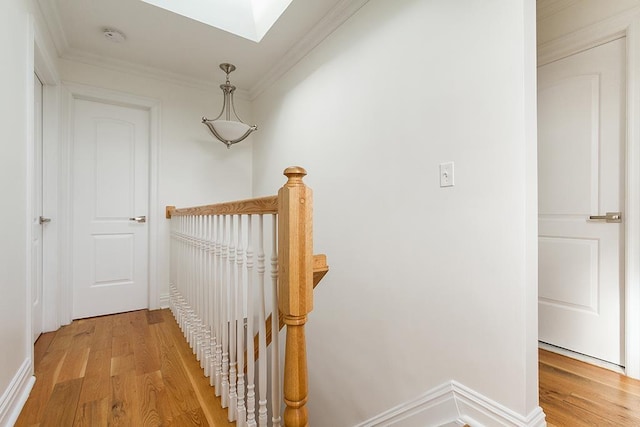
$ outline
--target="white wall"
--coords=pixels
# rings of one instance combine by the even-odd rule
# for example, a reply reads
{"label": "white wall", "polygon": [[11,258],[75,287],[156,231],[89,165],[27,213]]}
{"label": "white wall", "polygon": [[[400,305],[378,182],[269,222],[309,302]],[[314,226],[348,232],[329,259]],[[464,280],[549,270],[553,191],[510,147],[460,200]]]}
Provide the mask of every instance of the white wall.
{"label": "white wall", "polygon": [[[524,416],[537,409],[537,238],[535,76],[535,2],[527,0],[480,1],[372,0],[253,103],[255,120],[261,127],[254,137],[253,172],[254,196],[269,194],[283,182],[282,171],[288,165],[301,165],[309,171],[306,181],[314,190],[315,253],[327,253],[331,270],[315,292],[315,307],[308,324],[311,425],[351,426],[453,379]],[[439,188],[438,163],[455,161],[455,188]]]}
{"label": "white wall", "polygon": [[[33,85],[33,80],[29,76],[29,53],[33,52],[28,3],[21,0],[8,0],[3,3],[0,18],[0,50],[2,57],[0,68],[0,122],[2,133],[0,140],[0,193],[3,207],[0,224],[0,341],[2,348],[0,352],[0,409],[4,406],[9,385],[14,381],[20,368],[30,357],[30,324],[27,314],[28,288],[27,233],[27,196],[28,184],[26,171],[28,139],[27,131],[29,123],[28,101],[29,85]],[[4,414],[0,411],[0,425]]]}
{"label": "white wall", "polygon": [[[205,126],[200,123],[202,116],[215,117],[219,112],[222,102],[221,90],[215,84],[208,87],[198,87],[164,81],[148,77],[62,59],[59,63],[59,70],[63,81],[103,88],[159,100],[161,104],[160,157],[158,180],[158,204],[152,208],[155,214],[163,218],[166,204],[182,207],[246,198],[251,196],[251,138],[229,149],[209,135]],[[160,295],[168,293],[168,254],[169,222],[163,219],[159,231],[159,247],[158,274]],[[236,99],[239,115],[251,119],[247,102]],[[222,80],[224,73],[219,73]]]}

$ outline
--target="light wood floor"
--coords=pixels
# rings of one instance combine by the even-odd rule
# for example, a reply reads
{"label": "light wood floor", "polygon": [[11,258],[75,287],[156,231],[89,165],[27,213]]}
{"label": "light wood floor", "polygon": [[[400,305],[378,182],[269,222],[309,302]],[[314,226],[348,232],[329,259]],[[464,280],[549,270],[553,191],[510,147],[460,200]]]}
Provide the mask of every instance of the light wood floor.
{"label": "light wood floor", "polygon": [[166,426],[229,426],[219,402],[195,359],[169,310],[149,311],[145,310],[95,318],[79,320],[52,333],[43,334],[35,344],[35,368],[36,382],[29,398],[17,422],[16,426]]}
{"label": "light wood floor", "polygon": [[596,426],[640,426],[640,382],[608,370],[543,350],[539,350],[539,361],[540,405],[543,409],[549,426],[565,427]]}
{"label": "light wood floor", "polygon": [[[198,426],[230,426],[220,405],[171,314],[168,310],[149,311],[145,310],[76,321],[52,333],[42,334],[35,346],[35,362],[36,382],[16,426]],[[640,426],[640,382],[601,368],[545,351],[539,350],[540,404],[546,413],[548,425],[558,427],[605,426]]]}

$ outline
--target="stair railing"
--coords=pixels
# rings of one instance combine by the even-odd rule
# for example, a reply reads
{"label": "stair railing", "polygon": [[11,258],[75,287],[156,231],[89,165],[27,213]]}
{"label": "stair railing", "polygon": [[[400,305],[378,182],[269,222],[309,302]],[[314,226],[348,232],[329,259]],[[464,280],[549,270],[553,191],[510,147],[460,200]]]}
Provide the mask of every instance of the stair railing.
{"label": "stair railing", "polygon": [[[221,402],[222,408],[228,408],[228,421],[236,421],[238,426],[272,426],[303,427],[308,425],[307,401],[308,387],[305,329],[307,316],[313,308],[313,288],[328,270],[325,255],[313,255],[312,230],[312,191],[302,181],[307,172],[301,167],[291,167],[283,171],[288,180],[275,196],[189,208],[167,207],[166,213],[171,225],[170,307],[188,342]],[[283,325],[287,325],[283,380],[279,372],[280,362],[278,332]],[[281,418],[282,399],[286,405]],[[268,266],[266,259],[270,251]]]}

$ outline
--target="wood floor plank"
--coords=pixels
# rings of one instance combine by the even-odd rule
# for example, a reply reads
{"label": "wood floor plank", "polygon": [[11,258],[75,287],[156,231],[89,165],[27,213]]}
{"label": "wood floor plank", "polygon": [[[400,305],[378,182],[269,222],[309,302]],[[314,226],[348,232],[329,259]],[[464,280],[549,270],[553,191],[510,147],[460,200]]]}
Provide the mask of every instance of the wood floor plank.
{"label": "wood floor plank", "polygon": [[117,375],[111,377],[111,387],[112,393],[110,409],[108,415],[108,422],[109,426],[141,426],[142,422],[139,416],[137,392],[136,390],[135,377],[132,370],[129,374]]}
{"label": "wood floor plank", "polygon": [[78,378],[56,384],[44,410],[40,422],[41,427],[49,427],[72,426],[74,421],[77,407],[78,399],[81,390],[82,378]]}
{"label": "wood floor plank", "polygon": [[169,415],[172,419],[179,415],[188,411],[199,407],[199,402],[183,368],[178,351],[175,347],[170,334],[165,331],[161,328],[154,329],[160,350],[161,358],[161,372],[165,389],[166,402]]}
{"label": "wood floor plank", "polygon": [[136,373],[140,375],[160,370],[161,366],[160,361],[160,355],[155,337],[150,328],[147,320],[147,316],[144,312],[140,312],[140,316],[136,316],[132,324],[133,330],[134,350],[134,357]]}
{"label": "wood floor plank", "polygon": [[49,346],[55,337],[55,332],[47,332],[49,333],[44,333],[39,336],[34,346],[34,365],[38,365],[41,363],[42,359],[48,350]]}
{"label": "wood floor plank", "polygon": [[[52,341],[49,346],[49,351],[54,350],[68,350],[72,344],[73,338],[73,334],[67,333],[59,332]],[[60,329],[64,328],[66,327],[63,327]]]}
{"label": "wood floor plank", "polygon": [[101,349],[96,349],[92,348],[89,356],[81,394],[79,398],[79,403],[82,404],[94,401],[98,401],[110,397],[110,369],[104,369],[111,364],[111,348]]}
{"label": "wood floor plank", "polygon": [[163,310],[154,310],[152,311],[147,311],[146,314],[148,325],[164,322]]}
{"label": "wood floor plank", "polygon": [[112,349],[113,324],[113,320],[112,316],[104,316],[97,319],[95,325],[95,329],[92,340],[91,345],[92,350]]}
{"label": "wood floor plank", "polygon": [[201,408],[197,408],[182,414],[174,419],[171,426],[182,427],[210,426]]}
{"label": "wood floor plank", "polygon": [[112,355],[110,366],[110,375],[115,376],[131,372],[132,374],[135,370],[135,363],[134,354],[128,354],[123,356],[113,357]]}
{"label": "wood floor plank", "polygon": [[60,372],[57,382],[64,382],[69,380],[83,377],[86,370],[90,349],[89,347],[76,349],[73,345],[68,351],[63,365]]}
{"label": "wood floor plank", "polygon": [[104,427],[108,426],[109,402],[109,398],[106,397],[101,399],[83,403],[78,406],[75,418],[74,427]]}
{"label": "wood floor plank", "polygon": [[154,371],[156,372],[139,375],[137,377],[137,389],[139,405],[140,418],[145,426],[158,426],[169,423],[170,419],[164,413],[161,403],[161,396],[164,390],[164,386],[162,377],[160,371]]}

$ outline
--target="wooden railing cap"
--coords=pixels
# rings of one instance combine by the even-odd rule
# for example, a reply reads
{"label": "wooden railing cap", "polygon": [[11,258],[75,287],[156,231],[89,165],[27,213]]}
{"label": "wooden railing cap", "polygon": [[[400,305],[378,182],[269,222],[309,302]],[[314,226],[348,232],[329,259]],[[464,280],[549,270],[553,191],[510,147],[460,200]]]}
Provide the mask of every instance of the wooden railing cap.
{"label": "wooden railing cap", "polygon": [[300,185],[302,182],[302,178],[307,175],[307,171],[303,168],[299,166],[292,166],[287,168],[286,168],[283,174],[287,176],[288,180],[285,186]]}

